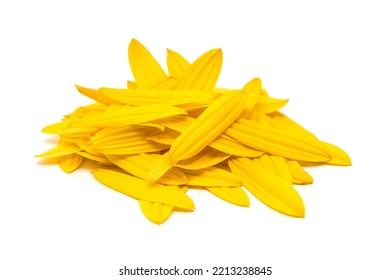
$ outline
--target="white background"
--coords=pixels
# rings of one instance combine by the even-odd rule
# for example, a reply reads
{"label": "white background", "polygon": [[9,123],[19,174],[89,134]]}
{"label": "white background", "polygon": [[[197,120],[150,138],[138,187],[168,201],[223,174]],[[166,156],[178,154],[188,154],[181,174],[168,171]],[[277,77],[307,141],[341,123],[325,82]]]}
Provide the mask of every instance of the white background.
{"label": "white background", "polygon": [[[201,268],[211,270],[213,266],[273,266],[273,275],[263,279],[390,279],[389,264],[389,219],[390,209],[389,156],[390,32],[390,10],[384,1],[105,1],[1,1],[0,8],[1,159],[0,214],[0,279],[132,279],[117,275],[122,266]],[[272,96],[291,99],[283,112],[313,131],[320,138],[340,146],[349,153],[353,161],[353,167],[326,166],[309,170],[315,180],[314,185],[297,187],[305,202],[307,214],[305,219],[293,219],[274,212],[251,197],[251,208],[242,208],[231,205],[203,191],[189,191],[196,204],[196,211],[192,213],[175,213],[163,226],[154,225],[143,217],[136,201],[113,191],[97,183],[87,169],[67,175],[56,166],[44,166],[33,156],[53,146],[51,138],[40,133],[41,128],[89,101],[75,91],[74,84],[95,88],[102,86],[124,87],[127,80],[132,78],[127,59],[127,47],[131,38],[137,38],[165,65],[166,47],[181,53],[191,61],[208,49],[220,47],[224,50],[224,66],[217,86],[239,88],[253,77],[261,77],[264,86]],[[235,277],[230,279],[259,279],[263,277]],[[203,276],[192,279],[214,279],[218,276]]]}

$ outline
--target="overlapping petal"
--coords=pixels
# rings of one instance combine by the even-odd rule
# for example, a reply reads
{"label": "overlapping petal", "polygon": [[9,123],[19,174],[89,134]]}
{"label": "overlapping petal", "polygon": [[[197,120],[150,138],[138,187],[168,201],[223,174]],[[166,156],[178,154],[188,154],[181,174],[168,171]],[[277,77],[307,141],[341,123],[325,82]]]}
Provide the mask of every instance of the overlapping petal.
{"label": "overlapping petal", "polygon": [[102,87],[98,89],[76,86],[78,92],[94,101],[92,104],[81,106],[69,114],[65,115],[62,120],[44,127],[41,132],[57,135],[59,141],[55,147],[36,157],[53,159],[65,173],[71,173],[80,167],[83,162],[93,162],[100,167],[92,171],[95,178],[105,186],[138,200],[141,211],[147,219],[156,224],[162,224],[176,210],[192,211],[196,207],[186,191],[192,188],[206,190],[217,197],[235,205],[247,207],[251,204],[246,191],[271,208],[290,217],[305,217],[305,206],[299,194],[293,185],[305,185],[313,183],[313,178],[305,169],[313,165],[351,165],[351,159],[345,151],[334,145],[324,141],[280,111],[289,100],[271,97],[263,87],[261,78],[254,78],[239,89],[216,87],[221,70],[223,57],[221,49],[213,49],[204,53],[191,63],[178,53],[168,49],[166,59],[169,76],[148,50],[134,38],[129,44],[128,53],[130,66],[135,80],[128,80],[125,88]]}

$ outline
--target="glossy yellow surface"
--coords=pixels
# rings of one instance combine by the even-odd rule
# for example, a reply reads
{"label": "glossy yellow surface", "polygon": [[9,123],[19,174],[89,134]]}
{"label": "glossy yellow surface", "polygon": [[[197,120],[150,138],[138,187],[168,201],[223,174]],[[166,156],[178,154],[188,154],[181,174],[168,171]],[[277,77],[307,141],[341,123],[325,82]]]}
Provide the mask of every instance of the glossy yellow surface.
{"label": "glossy yellow surface", "polygon": [[246,190],[267,206],[285,215],[300,218],[305,217],[305,206],[294,185],[304,185],[313,183],[313,179],[304,167],[323,165],[352,165],[348,154],[339,147],[319,139],[312,133],[279,111],[287,104],[288,100],[270,97],[259,78],[254,78],[239,89],[231,89],[216,87],[222,66],[223,55],[221,49],[212,49],[191,63],[174,50],[167,49],[167,73],[147,49],[134,38],[129,44],[128,55],[134,81],[127,81],[127,88],[112,88],[102,87],[98,89],[76,86],[78,92],[91,99],[93,103],[83,106],[64,116],[63,120],[46,126],[41,132],[58,135],[59,141],[55,147],[36,156],[40,158],[53,158],[64,172],[71,173],[88,160],[100,164],[99,168],[92,170],[94,177],[105,186],[138,200],[140,208],[147,219],[157,224],[164,223],[175,210],[194,211],[195,205],[186,192],[192,188],[205,190],[230,203],[249,208],[250,202]]}

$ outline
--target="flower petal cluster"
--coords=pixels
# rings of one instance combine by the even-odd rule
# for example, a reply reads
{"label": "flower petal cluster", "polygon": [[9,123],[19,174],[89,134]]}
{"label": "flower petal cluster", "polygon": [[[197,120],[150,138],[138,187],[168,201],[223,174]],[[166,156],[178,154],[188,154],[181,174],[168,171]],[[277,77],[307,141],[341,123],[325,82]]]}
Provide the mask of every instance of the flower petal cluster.
{"label": "flower petal cluster", "polygon": [[127,81],[127,88],[110,88],[104,87],[97,89],[76,86],[78,92],[93,100],[91,104],[80,107],[64,117],[62,121],[47,126],[41,131],[59,136],[59,141],[55,147],[37,156],[41,158],[54,158],[63,171],[70,174],[85,161],[95,162],[96,166],[92,171],[95,178],[108,187],[138,200],[143,214],[152,222],[162,224],[174,211],[179,209],[192,210],[196,207],[186,191],[192,188],[203,189],[233,204],[246,207],[250,205],[248,192],[269,207],[283,214],[294,217],[305,217],[304,204],[294,185],[312,184],[313,179],[303,167],[313,165],[351,165],[350,157],[341,149],[322,140],[279,111],[288,101],[270,97],[258,78],[252,79],[240,89],[224,89],[216,87],[223,60],[221,49],[212,49],[191,63],[175,51],[168,50],[167,55],[168,74],[141,43],[134,39],[129,44],[129,62],[135,81]]}

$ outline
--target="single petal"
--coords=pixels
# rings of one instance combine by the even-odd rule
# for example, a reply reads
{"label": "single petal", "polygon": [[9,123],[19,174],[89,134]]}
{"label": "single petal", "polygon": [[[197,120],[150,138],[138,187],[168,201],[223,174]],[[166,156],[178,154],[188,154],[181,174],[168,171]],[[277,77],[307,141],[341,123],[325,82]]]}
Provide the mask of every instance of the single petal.
{"label": "single petal", "polygon": [[35,156],[35,157],[42,158],[50,158],[63,156],[67,155],[72,154],[77,151],[79,151],[81,150],[76,144],[72,143],[59,142],[55,147],[45,152]]}
{"label": "single petal", "polygon": [[260,123],[244,119],[239,119],[228,128],[225,133],[240,142],[256,149],[275,155],[291,159],[315,162],[326,162],[330,160],[330,156],[323,150],[319,141],[312,139],[302,139],[298,136],[279,129],[274,128]]}
{"label": "single petal", "polygon": [[190,63],[182,56],[178,53],[169,49],[167,49],[167,61],[168,71],[171,77],[180,78],[186,71],[190,66]]}
{"label": "single petal", "polygon": [[223,186],[221,187],[206,187],[206,189],[218,197],[226,201],[239,206],[249,207],[250,203],[249,197],[247,195],[242,189],[241,187],[229,187]]}
{"label": "single petal", "polygon": [[276,169],[277,174],[283,179],[287,181],[291,184],[292,184],[292,176],[289,168],[286,161],[283,157],[271,155],[271,159]]}
{"label": "single petal", "polygon": [[112,107],[116,109],[106,110],[104,113],[92,116],[87,117],[83,119],[74,121],[69,124],[70,127],[86,128],[91,127],[106,127],[119,126],[143,123],[171,116],[183,114],[188,114],[183,110],[169,105],[157,104],[153,104],[151,105],[134,106],[124,105],[116,105]]}
{"label": "single petal", "polygon": [[128,53],[129,57],[129,61],[132,72],[136,82],[139,88],[142,88],[155,81],[161,79],[166,78],[166,74],[160,65],[145,47],[141,43],[134,39],[132,39],[129,45]]}
{"label": "single petal", "polygon": [[224,186],[241,186],[240,182],[237,177],[230,172],[220,168],[212,167],[202,169],[198,170],[183,170],[187,177],[188,185],[199,186],[211,186],[215,187]]}
{"label": "single petal", "polygon": [[260,78],[254,78],[246,84],[243,88],[244,91],[248,94],[260,94],[262,90],[262,82]]}
{"label": "single petal", "polygon": [[155,134],[147,138],[147,140],[150,140],[158,143],[167,145],[171,145],[176,138],[180,135],[180,132],[168,129],[165,129],[164,132],[157,134]]}
{"label": "single petal", "polygon": [[156,123],[152,121],[153,122],[149,122],[137,124],[137,126],[144,127],[148,127],[148,128],[150,127],[155,128],[161,131],[162,133],[165,129],[166,128],[162,125]]}
{"label": "single petal", "polygon": [[[144,216],[154,223],[159,224],[161,224],[166,221],[173,211],[174,207],[170,205],[163,204],[144,200],[139,200],[139,204]],[[165,187],[179,189],[180,191],[185,192],[188,190],[188,187],[167,186]]]}
{"label": "single petal", "polygon": [[257,102],[256,106],[254,106],[258,114],[266,114],[275,112],[279,110],[285,106],[288,102],[288,99],[279,99],[273,98],[266,96],[259,96]]}
{"label": "single petal", "polygon": [[205,53],[201,56],[192,64],[188,68],[185,72],[177,81],[175,88],[178,89],[194,89],[208,91],[213,91],[215,87],[217,81],[222,67],[222,49],[214,49]]}
{"label": "single petal", "polygon": [[139,200],[139,205],[142,212],[147,219],[152,222],[156,224],[161,224],[167,220],[173,211],[174,207],[175,206],[163,204],[157,202],[153,202],[145,200]]}
{"label": "single petal", "polygon": [[292,177],[289,166],[288,166],[286,161],[284,158],[277,156],[265,154],[259,158],[253,159],[254,162],[259,164],[262,167],[272,172],[276,175],[285,180],[291,185],[292,185]]}
{"label": "single petal", "polygon": [[57,159],[57,163],[62,170],[67,173],[70,173],[74,171],[80,166],[84,159],[85,158],[76,153],[74,153],[72,154],[66,155],[58,157]]}
{"label": "single petal", "polygon": [[150,170],[148,176],[148,181],[153,182],[158,180],[172,168],[176,163],[171,160],[170,156],[168,151],[159,158],[154,164]]}
{"label": "single petal", "polygon": [[230,126],[243,111],[246,101],[246,94],[239,92],[234,92],[223,95],[213,103],[196,119],[191,124],[172,144],[169,152],[170,154],[171,161],[178,161],[187,159],[195,155],[208,145],[223,132],[226,128]]}
{"label": "single petal", "polygon": [[302,168],[302,167],[297,161],[291,160],[287,160],[287,163],[291,173],[293,182],[295,184],[302,185],[311,184],[313,183],[313,179],[311,175],[306,171]]}
{"label": "single petal", "polygon": [[107,157],[103,155],[95,154],[85,151],[81,151],[76,153],[81,156],[83,156],[82,157],[96,162],[100,164],[109,165],[113,165],[111,161],[107,159]]}
{"label": "single petal", "polygon": [[129,127],[112,127],[103,129],[94,135],[89,142],[91,148],[98,152],[103,154],[120,155],[126,155],[143,153],[160,151],[169,148],[169,146],[157,143],[146,139],[158,130],[152,127],[151,128],[143,127],[127,126]]}
{"label": "single petal", "polygon": [[317,137],[312,133],[296,122],[287,116],[279,112],[275,112],[271,114],[271,118],[269,124],[273,127],[290,132],[304,138],[317,140]]}
{"label": "single petal", "polygon": [[263,155],[264,153],[263,151],[257,150],[237,141],[233,138],[223,133],[213,141],[210,145],[212,147],[220,151],[234,156],[245,157],[257,157]]}
{"label": "single petal", "polygon": [[133,176],[118,172],[106,169],[94,169],[92,172],[96,179],[101,183],[112,189],[129,196],[138,199],[156,202],[190,210],[194,209],[194,203],[187,195],[180,191],[171,189],[156,183],[150,183],[142,179],[137,178]]}
{"label": "single petal", "polygon": [[321,142],[324,148],[331,157],[331,160],[326,163],[329,164],[345,166],[351,166],[352,164],[351,160],[348,154],[340,148],[332,144],[322,141]]}
{"label": "single petal", "polygon": [[260,97],[261,87],[261,80],[258,78],[254,78],[256,79],[253,79],[244,86],[242,90],[247,93],[248,98],[246,103],[245,108],[241,116],[241,117],[245,118],[249,118],[249,116],[250,116]]}
{"label": "single petal", "polygon": [[250,117],[252,113],[254,108],[258,102],[260,95],[258,94],[249,94],[247,100],[244,110],[241,115],[242,118],[250,118]]}
{"label": "single petal", "polygon": [[305,208],[302,199],[298,193],[290,184],[273,173],[255,163],[251,160],[246,158],[232,158],[228,160],[230,169],[232,170],[233,174],[237,175],[241,180],[244,188],[261,201],[268,206],[284,214],[295,217],[304,217],[305,213]]}
{"label": "single petal", "polygon": [[210,147],[206,147],[196,155],[188,159],[181,161],[180,161],[175,165],[177,166],[184,169],[197,170],[207,168],[215,165],[225,160],[230,157],[230,155],[219,151]]}
{"label": "single petal", "polygon": [[127,81],[127,88],[130,89],[137,89],[137,85],[135,81]]}
{"label": "single petal", "polygon": [[69,121],[63,121],[62,122],[58,122],[48,125],[41,130],[41,132],[49,134],[56,134],[58,135],[68,128]]}
{"label": "single petal", "polygon": [[226,93],[233,91],[232,89],[222,88],[216,88],[213,90],[213,94],[218,98],[220,97]]}
{"label": "single petal", "polygon": [[100,153],[96,150],[92,148],[89,142],[90,142],[90,139],[88,138],[82,138],[76,141],[76,145],[80,148],[79,151],[85,151],[85,152],[99,156],[103,156],[104,158],[104,155]]}
{"label": "single petal", "polygon": [[130,105],[139,105],[160,104],[173,105],[192,104],[190,103],[205,101],[210,100],[214,100],[214,96],[208,92],[197,90],[155,90],[123,89],[103,88],[99,90],[101,90],[102,94],[118,102]]}
{"label": "single petal", "polygon": [[68,129],[64,129],[59,135],[64,138],[71,139],[89,138],[91,136],[98,131],[97,130],[96,128],[66,128]]}
{"label": "single petal", "polygon": [[104,95],[98,90],[96,90],[75,85],[75,86],[79,92],[85,96],[94,100],[100,103],[105,105],[109,105],[115,102],[115,101],[108,97]]}
{"label": "single petal", "polygon": [[[136,155],[107,155],[108,159],[112,161],[116,165],[131,174],[138,177],[146,180],[148,178],[148,174],[150,170],[160,156],[160,155],[153,156],[148,154],[138,154]],[[182,185],[187,183],[187,178],[185,174],[177,167],[173,167],[158,180],[157,179],[157,183],[171,185]]]}

